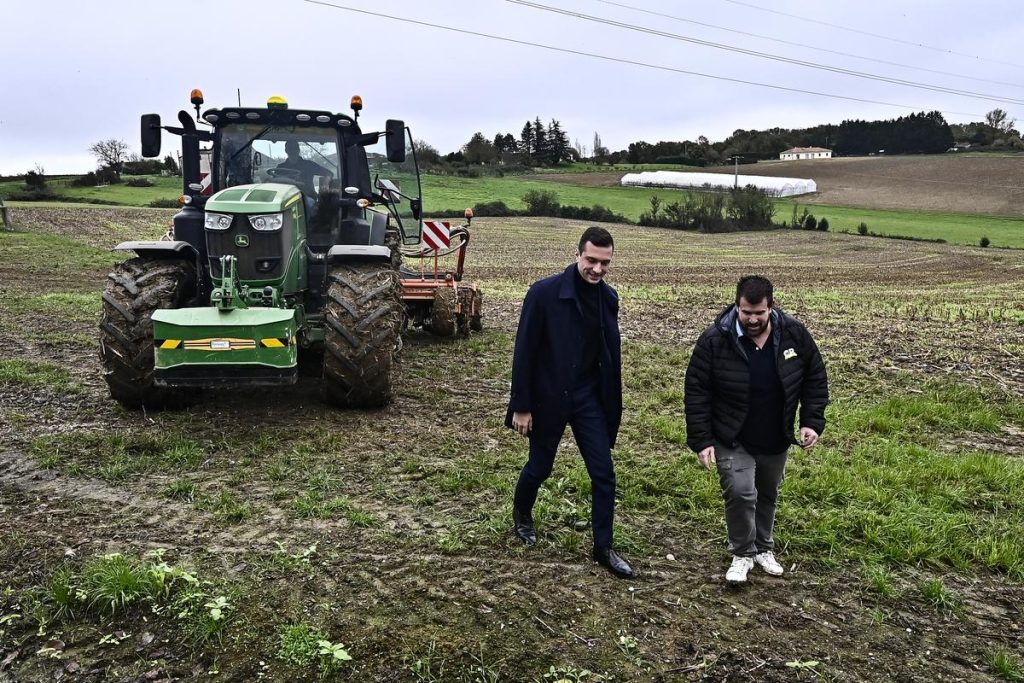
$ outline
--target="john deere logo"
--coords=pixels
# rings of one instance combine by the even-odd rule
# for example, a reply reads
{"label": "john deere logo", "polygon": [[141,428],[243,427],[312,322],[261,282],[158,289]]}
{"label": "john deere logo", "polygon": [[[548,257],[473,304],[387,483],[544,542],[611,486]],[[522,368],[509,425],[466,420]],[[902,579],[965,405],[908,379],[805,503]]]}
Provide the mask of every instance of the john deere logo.
{"label": "john deere logo", "polygon": [[248,236],[243,234],[235,235],[234,241],[235,245],[239,247],[249,247],[249,240]]}

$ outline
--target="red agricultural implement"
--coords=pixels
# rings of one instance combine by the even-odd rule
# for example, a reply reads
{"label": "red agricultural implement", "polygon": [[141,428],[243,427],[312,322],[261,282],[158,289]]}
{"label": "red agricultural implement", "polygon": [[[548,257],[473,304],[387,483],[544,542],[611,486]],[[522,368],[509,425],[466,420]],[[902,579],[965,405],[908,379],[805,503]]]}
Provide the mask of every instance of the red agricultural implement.
{"label": "red agricultural implement", "polygon": [[465,336],[482,329],[482,294],[476,284],[463,281],[465,259],[470,237],[469,229],[473,214],[471,208],[465,211],[466,224],[453,227],[445,221],[423,221],[422,239],[420,244],[412,248],[402,247],[403,265],[401,272],[401,297],[407,311],[407,324],[424,329],[440,337]]}

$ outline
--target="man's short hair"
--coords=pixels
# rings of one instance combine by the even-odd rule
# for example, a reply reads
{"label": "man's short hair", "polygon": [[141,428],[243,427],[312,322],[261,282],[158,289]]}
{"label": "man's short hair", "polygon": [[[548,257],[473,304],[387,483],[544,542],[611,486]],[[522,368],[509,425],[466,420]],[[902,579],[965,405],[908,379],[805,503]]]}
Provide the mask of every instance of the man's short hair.
{"label": "man's short hair", "polygon": [[749,304],[757,304],[765,300],[770,308],[773,304],[773,285],[768,279],[761,276],[754,275],[744,277],[739,280],[736,290],[736,304],[738,305],[741,298],[745,298]]}
{"label": "man's short hair", "polygon": [[585,248],[587,241],[597,247],[612,247],[614,250],[614,242],[611,234],[606,229],[596,226],[590,226],[583,233],[579,241],[578,247],[578,251],[581,255]]}

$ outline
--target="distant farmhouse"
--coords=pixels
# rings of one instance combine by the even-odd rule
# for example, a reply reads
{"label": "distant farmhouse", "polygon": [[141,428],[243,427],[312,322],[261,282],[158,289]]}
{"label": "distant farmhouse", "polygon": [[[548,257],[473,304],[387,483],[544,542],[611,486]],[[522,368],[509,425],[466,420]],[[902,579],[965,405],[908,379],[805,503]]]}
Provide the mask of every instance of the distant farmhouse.
{"label": "distant farmhouse", "polygon": [[819,147],[794,147],[780,153],[780,160],[787,160],[812,159],[825,158],[832,158],[832,150]]}

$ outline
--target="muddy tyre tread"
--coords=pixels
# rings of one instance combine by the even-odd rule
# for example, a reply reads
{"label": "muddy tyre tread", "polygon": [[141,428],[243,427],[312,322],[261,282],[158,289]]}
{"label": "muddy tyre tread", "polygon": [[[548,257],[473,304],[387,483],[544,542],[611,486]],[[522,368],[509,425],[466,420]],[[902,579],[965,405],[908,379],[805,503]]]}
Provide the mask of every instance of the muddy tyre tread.
{"label": "muddy tyre tread", "polygon": [[431,311],[430,332],[440,337],[453,337],[457,331],[456,307],[457,293],[452,287],[441,287],[435,290]]}
{"label": "muddy tyre tread", "polygon": [[196,270],[194,264],[186,260],[137,257],[116,265],[109,276],[102,297],[102,314],[99,326],[100,336],[100,358],[111,397],[126,407],[135,408],[145,407],[154,409],[184,407],[195,402],[198,393],[153,386],[154,353],[152,315],[158,309],[178,308],[194,294],[196,283]]}
{"label": "muddy tyre tread", "polygon": [[472,331],[479,332],[483,330],[482,319],[482,308],[483,296],[481,291],[473,291],[473,298],[475,303],[474,310],[477,312],[469,317],[469,326]]}
{"label": "muddy tyre tread", "polygon": [[340,407],[353,408],[374,408],[386,405],[392,398],[392,372],[400,342],[401,306],[397,273],[386,261],[349,261],[331,266],[324,320],[323,393],[326,401]]}

